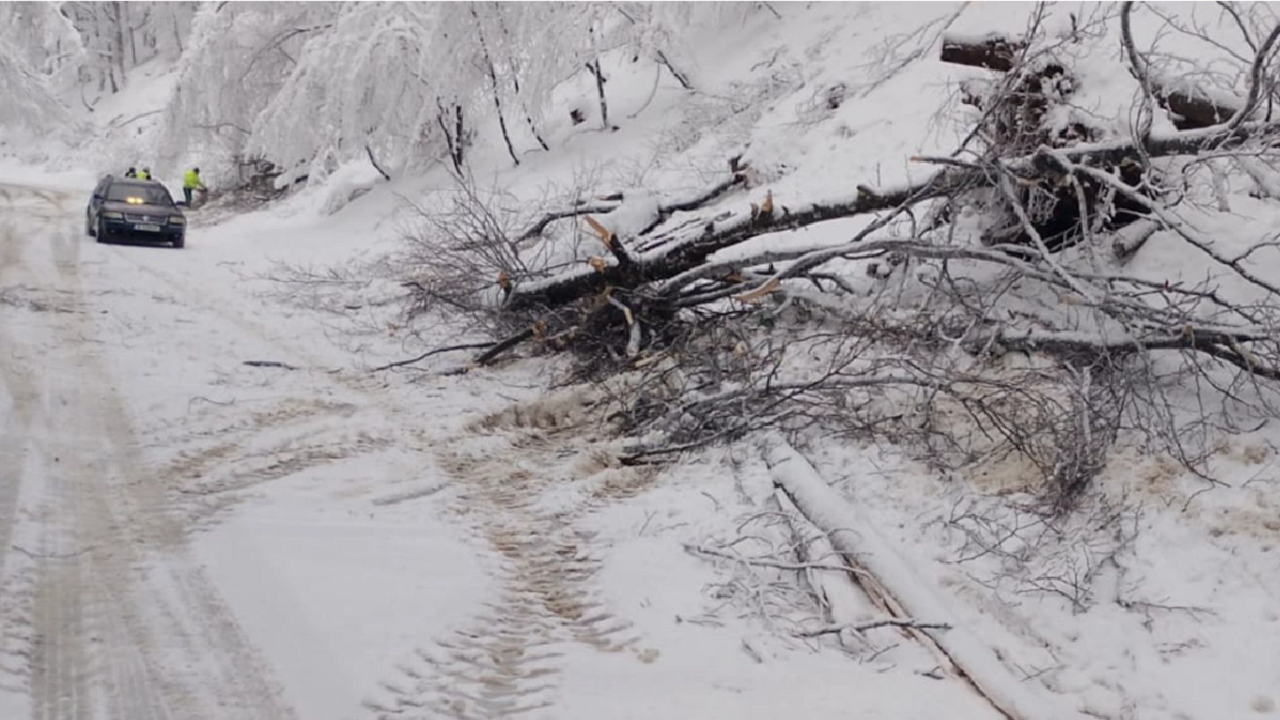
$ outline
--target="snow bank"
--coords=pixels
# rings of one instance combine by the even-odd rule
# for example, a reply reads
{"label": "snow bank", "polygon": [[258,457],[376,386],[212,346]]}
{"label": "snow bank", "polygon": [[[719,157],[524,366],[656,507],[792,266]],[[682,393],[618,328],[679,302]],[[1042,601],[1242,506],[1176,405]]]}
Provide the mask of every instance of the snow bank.
{"label": "snow bank", "polygon": [[948,624],[951,629],[931,636],[981,692],[1004,713],[1016,720],[1085,719],[1078,710],[1061,708],[1060,703],[1016,679],[985,643],[964,628],[937,593],[923,581],[866,518],[826,483],[807,460],[787,444],[776,441],[765,451],[774,481],[817,526],[828,531],[834,548],[853,557],[877,579],[913,619],[923,622]]}
{"label": "snow bank", "polygon": [[325,215],[333,215],[371,190],[377,182],[384,178],[369,162],[355,162],[342,167],[330,175],[325,184],[327,191],[321,210]]}

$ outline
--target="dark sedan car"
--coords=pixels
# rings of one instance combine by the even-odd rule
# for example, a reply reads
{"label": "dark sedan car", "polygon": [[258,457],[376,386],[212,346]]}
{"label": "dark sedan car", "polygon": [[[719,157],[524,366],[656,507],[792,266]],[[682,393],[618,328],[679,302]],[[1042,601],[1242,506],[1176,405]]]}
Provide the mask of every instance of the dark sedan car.
{"label": "dark sedan car", "polygon": [[165,187],[158,182],[128,178],[119,178],[108,175],[95,188],[86,212],[86,233],[102,244],[115,239],[130,238],[170,243],[177,249],[185,246],[186,218]]}

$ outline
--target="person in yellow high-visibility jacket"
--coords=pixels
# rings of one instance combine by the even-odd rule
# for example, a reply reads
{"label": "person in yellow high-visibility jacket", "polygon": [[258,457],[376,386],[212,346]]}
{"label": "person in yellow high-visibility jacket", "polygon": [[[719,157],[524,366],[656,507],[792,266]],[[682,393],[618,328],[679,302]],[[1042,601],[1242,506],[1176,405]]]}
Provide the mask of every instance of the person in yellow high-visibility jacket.
{"label": "person in yellow high-visibility jacket", "polygon": [[206,189],[201,180],[198,167],[185,171],[183,182],[183,191],[186,203],[189,207],[191,204],[193,191],[197,189]]}

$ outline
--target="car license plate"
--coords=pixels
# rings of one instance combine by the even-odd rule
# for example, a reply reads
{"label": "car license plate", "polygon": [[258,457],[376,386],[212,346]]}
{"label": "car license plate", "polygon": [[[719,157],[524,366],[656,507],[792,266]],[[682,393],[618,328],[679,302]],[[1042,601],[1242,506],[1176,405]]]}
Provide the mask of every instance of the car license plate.
{"label": "car license plate", "polygon": [[146,224],[140,224],[135,226],[137,230],[147,232],[160,232],[160,227],[156,225]]}

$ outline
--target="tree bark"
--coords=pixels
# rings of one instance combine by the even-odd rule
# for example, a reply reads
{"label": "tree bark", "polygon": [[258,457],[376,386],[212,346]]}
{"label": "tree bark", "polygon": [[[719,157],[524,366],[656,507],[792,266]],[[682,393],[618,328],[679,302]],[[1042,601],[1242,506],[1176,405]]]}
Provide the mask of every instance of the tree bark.
{"label": "tree bark", "polygon": [[123,88],[126,83],[126,77],[124,51],[124,23],[122,15],[122,4],[118,0],[111,3],[113,27],[113,42],[112,57],[118,69],[120,78],[118,87]]}
{"label": "tree bark", "polygon": [[438,114],[437,122],[446,140],[450,160],[456,172],[461,175],[464,167],[464,117],[461,105],[453,104],[454,113],[453,130],[446,120],[447,113],[443,105],[437,97]]}
{"label": "tree bark", "polygon": [[607,130],[611,128],[608,117],[608,104],[604,85],[606,82],[601,68],[598,56],[594,63],[588,63],[587,66],[592,72],[595,78],[599,104],[601,112],[602,122],[602,127]]}
{"label": "tree bark", "polygon": [[793,211],[785,207],[768,214],[739,212],[727,218],[700,223],[692,229],[682,226],[656,238],[648,244],[651,249],[627,264],[615,263],[607,264],[599,270],[586,266],[564,273],[549,280],[518,285],[508,298],[505,308],[512,312],[541,306],[552,307],[564,305],[612,287],[634,288],[642,283],[669,278],[699,266],[713,253],[763,234],[797,229],[828,220],[893,208],[905,202],[914,202],[955,189],[951,176],[940,174],[928,183],[883,194],[861,189],[854,198],[827,204],[809,204]]}
{"label": "tree bark", "polygon": [[501,133],[510,157],[516,166],[520,165],[518,156],[514,150],[513,144],[505,121],[496,69],[489,52],[487,42],[477,13],[473,6],[470,11],[474,21],[491,85],[492,95]]}

